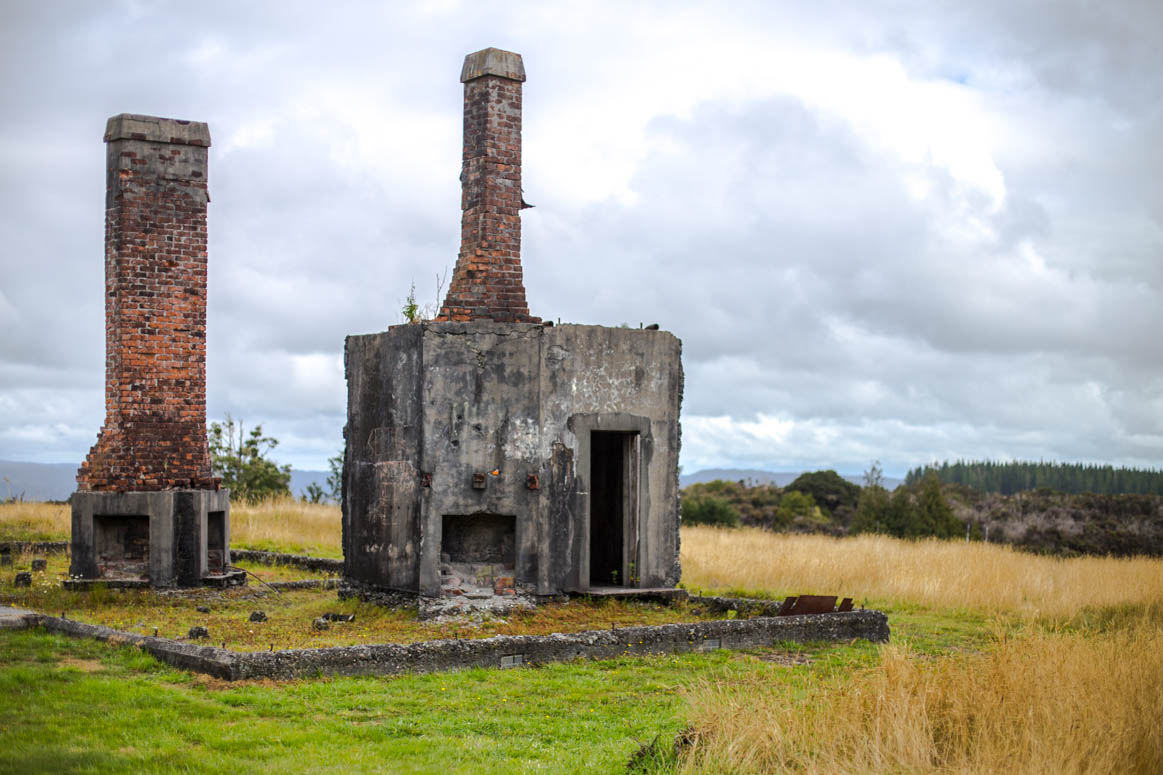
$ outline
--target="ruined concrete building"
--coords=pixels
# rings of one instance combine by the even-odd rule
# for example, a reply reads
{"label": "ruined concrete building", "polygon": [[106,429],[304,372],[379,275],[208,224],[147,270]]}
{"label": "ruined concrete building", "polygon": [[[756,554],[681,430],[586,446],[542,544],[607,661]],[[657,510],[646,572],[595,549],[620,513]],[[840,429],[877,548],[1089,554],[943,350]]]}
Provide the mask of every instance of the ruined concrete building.
{"label": "ruined concrete building", "polygon": [[94,581],[160,586],[241,583],[245,577],[229,569],[229,498],[212,475],[206,428],[205,389],[207,257],[207,160],[210,137],[205,123],[123,114],[109,118],[104,138],[107,145],[105,247],[106,377],[106,418],[97,440],[77,475],[78,490],[72,497],[71,574],[76,585]]}
{"label": "ruined concrete building", "polygon": [[435,321],[395,326],[382,333],[347,337],[345,358],[348,392],[343,512],[343,542],[346,583],[368,597],[380,593],[548,596],[606,588],[672,588],[679,579],[678,463],[683,376],[679,340],[667,331],[544,323],[528,313],[520,261],[522,58],[516,54],[491,48],[469,55],[464,62],[464,145],[462,167],[462,244],[444,307]]}

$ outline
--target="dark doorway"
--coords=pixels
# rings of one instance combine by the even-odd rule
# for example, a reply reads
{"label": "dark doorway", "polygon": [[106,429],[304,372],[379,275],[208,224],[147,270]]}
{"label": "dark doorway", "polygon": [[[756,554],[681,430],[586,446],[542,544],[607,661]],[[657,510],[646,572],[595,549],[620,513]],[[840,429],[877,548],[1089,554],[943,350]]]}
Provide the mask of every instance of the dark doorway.
{"label": "dark doorway", "polygon": [[145,515],[94,515],[94,535],[98,572],[101,577],[115,579],[147,579],[149,575],[149,548],[150,542],[149,517]]}
{"label": "dark doorway", "polygon": [[602,431],[593,431],[590,438],[590,569],[589,582],[591,586],[626,586],[635,584],[633,569],[636,550],[635,532],[637,528],[637,433]]}
{"label": "dark doorway", "polygon": [[226,534],[225,511],[209,511],[207,515],[207,572],[211,575],[220,575],[225,572],[226,560]]}

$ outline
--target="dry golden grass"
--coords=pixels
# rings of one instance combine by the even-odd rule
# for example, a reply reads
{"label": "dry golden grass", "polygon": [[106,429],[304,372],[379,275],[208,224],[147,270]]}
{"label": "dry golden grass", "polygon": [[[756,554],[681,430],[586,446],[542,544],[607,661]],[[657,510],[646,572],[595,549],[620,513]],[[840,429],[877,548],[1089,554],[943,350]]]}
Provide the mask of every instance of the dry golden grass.
{"label": "dry golden grass", "polygon": [[[872,536],[842,539],[696,527],[683,530],[684,581],[692,587],[780,593],[844,593],[897,604],[905,602],[941,609],[951,623],[964,608],[999,614],[997,641],[983,652],[932,658],[896,644],[883,648],[877,665],[850,676],[765,684],[706,683],[691,691],[689,712],[696,742],[679,763],[679,773],[984,773],[1163,773],[1163,560],[1088,558],[1062,560],[1025,554],[992,544],[931,541],[911,542]],[[1012,615],[1032,625],[1011,630],[1004,622]]]}
{"label": "dry golden grass", "polygon": [[1031,555],[993,544],[930,540],[914,542],[879,536],[862,536],[840,539],[819,536],[775,534],[757,529],[724,529],[708,527],[686,527],[682,533],[683,583],[697,589],[748,590],[779,594],[810,593],[842,594],[862,599],[904,601],[941,608],[973,608],[991,612],[1009,612],[1036,617],[1070,617],[1082,608],[1163,601],[1163,560],[1146,558],[1123,559],[1096,557],[1061,559]]}
{"label": "dry golden grass", "polygon": [[[249,547],[288,552],[309,553],[321,556],[342,557],[339,506],[302,503],[289,497],[255,504],[231,503],[231,545],[237,547]],[[71,532],[71,511],[68,505],[33,502],[0,504],[0,540],[68,540]]]}
{"label": "dry golden grass", "polygon": [[71,510],[68,505],[37,502],[0,503],[0,541],[45,541],[68,540],[71,530]]}
{"label": "dry golden grass", "polygon": [[697,687],[690,695],[694,742],[677,771],[685,773],[1108,773],[1163,773],[1163,634],[1155,623],[1107,634],[1040,635],[1002,642],[985,653],[923,661],[900,646],[884,647],[879,664],[851,677],[824,681],[800,693],[784,682],[722,683]]}
{"label": "dry golden grass", "polygon": [[289,498],[265,501],[257,504],[232,503],[230,515],[231,546],[264,549],[295,553],[308,553],[318,556],[342,558],[341,535],[341,511],[338,505],[309,504]]}
{"label": "dry golden grass", "polygon": [[[682,534],[683,582],[695,589],[740,590],[772,594],[819,593],[851,595],[861,599],[907,602],[941,608],[971,607],[991,612],[1010,612],[1039,617],[1068,617],[1085,607],[1100,607],[1139,602],[1163,601],[1163,561],[1145,558],[1125,559],[1091,557],[1065,560],[1031,555],[993,544],[934,541],[910,542],[879,536],[836,539],[819,536],[776,534],[756,529],[729,530],[707,527],[685,527]],[[289,498],[255,505],[231,504],[231,545],[336,557],[342,557],[339,506],[306,504]],[[0,504],[0,540],[67,540],[70,530],[69,506],[39,503]]]}

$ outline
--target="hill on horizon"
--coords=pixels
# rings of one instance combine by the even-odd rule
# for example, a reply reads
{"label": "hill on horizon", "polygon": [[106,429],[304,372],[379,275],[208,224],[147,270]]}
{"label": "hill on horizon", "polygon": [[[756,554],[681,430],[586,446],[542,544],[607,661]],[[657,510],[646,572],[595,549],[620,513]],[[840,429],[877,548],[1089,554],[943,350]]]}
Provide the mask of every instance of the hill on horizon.
{"label": "hill on horizon", "polygon": [[[779,487],[785,487],[808,470],[796,472],[776,472],[754,469],[705,469],[689,474],[681,474],[680,479],[680,487],[684,488],[690,485],[718,480],[731,481],[742,481],[749,486],[765,484],[772,484]],[[903,479],[885,476],[882,481],[886,489],[893,490],[902,483]],[[842,478],[860,486],[864,484],[864,475],[840,473]]]}
{"label": "hill on horizon", "polygon": [[[50,464],[0,460],[0,500],[15,498],[30,501],[65,501],[76,489],[76,475],[80,464],[58,463]],[[292,470],[290,488],[295,498],[302,496],[309,484],[313,483],[326,490],[329,472],[325,471],[303,470]]]}
{"label": "hill on horizon", "polygon": [[[15,498],[31,501],[64,501],[76,490],[75,477],[80,464],[60,463],[36,463],[0,460],[0,500]],[[743,481],[749,485],[768,484],[784,487],[805,472],[776,472],[754,469],[716,469],[702,470],[680,476],[680,487],[721,479],[727,481]],[[328,471],[292,470],[291,491],[295,498],[301,497],[312,482],[326,490]],[[888,490],[895,489],[903,480],[886,476],[883,483]],[[844,479],[863,486],[862,475],[840,474]]]}

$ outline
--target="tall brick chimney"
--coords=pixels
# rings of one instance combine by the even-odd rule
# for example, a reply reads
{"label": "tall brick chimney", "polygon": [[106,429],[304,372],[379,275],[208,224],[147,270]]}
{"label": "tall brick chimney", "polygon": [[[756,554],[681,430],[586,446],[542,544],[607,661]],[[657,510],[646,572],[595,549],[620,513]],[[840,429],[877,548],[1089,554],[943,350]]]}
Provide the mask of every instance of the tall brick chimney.
{"label": "tall brick chimney", "polygon": [[212,478],[206,431],[205,386],[207,273],[207,163],[210,134],[205,123],[123,114],[109,118],[104,137],[107,147],[105,254],[106,367],[106,418],[95,445],[77,474],[79,491],[129,492],[174,489],[216,489],[218,480]]}
{"label": "tall brick chimney", "polygon": [[520,211],[523,206],[521,183],[521,99],[525,72],[520,54],[489,48],[466,56],[460,80],[465,84],[462,175],[462,232],[460,252],[438,321],[491,320],[501,322],[540,322],[540,318],[530,316],[524,290],[520,253]]}

